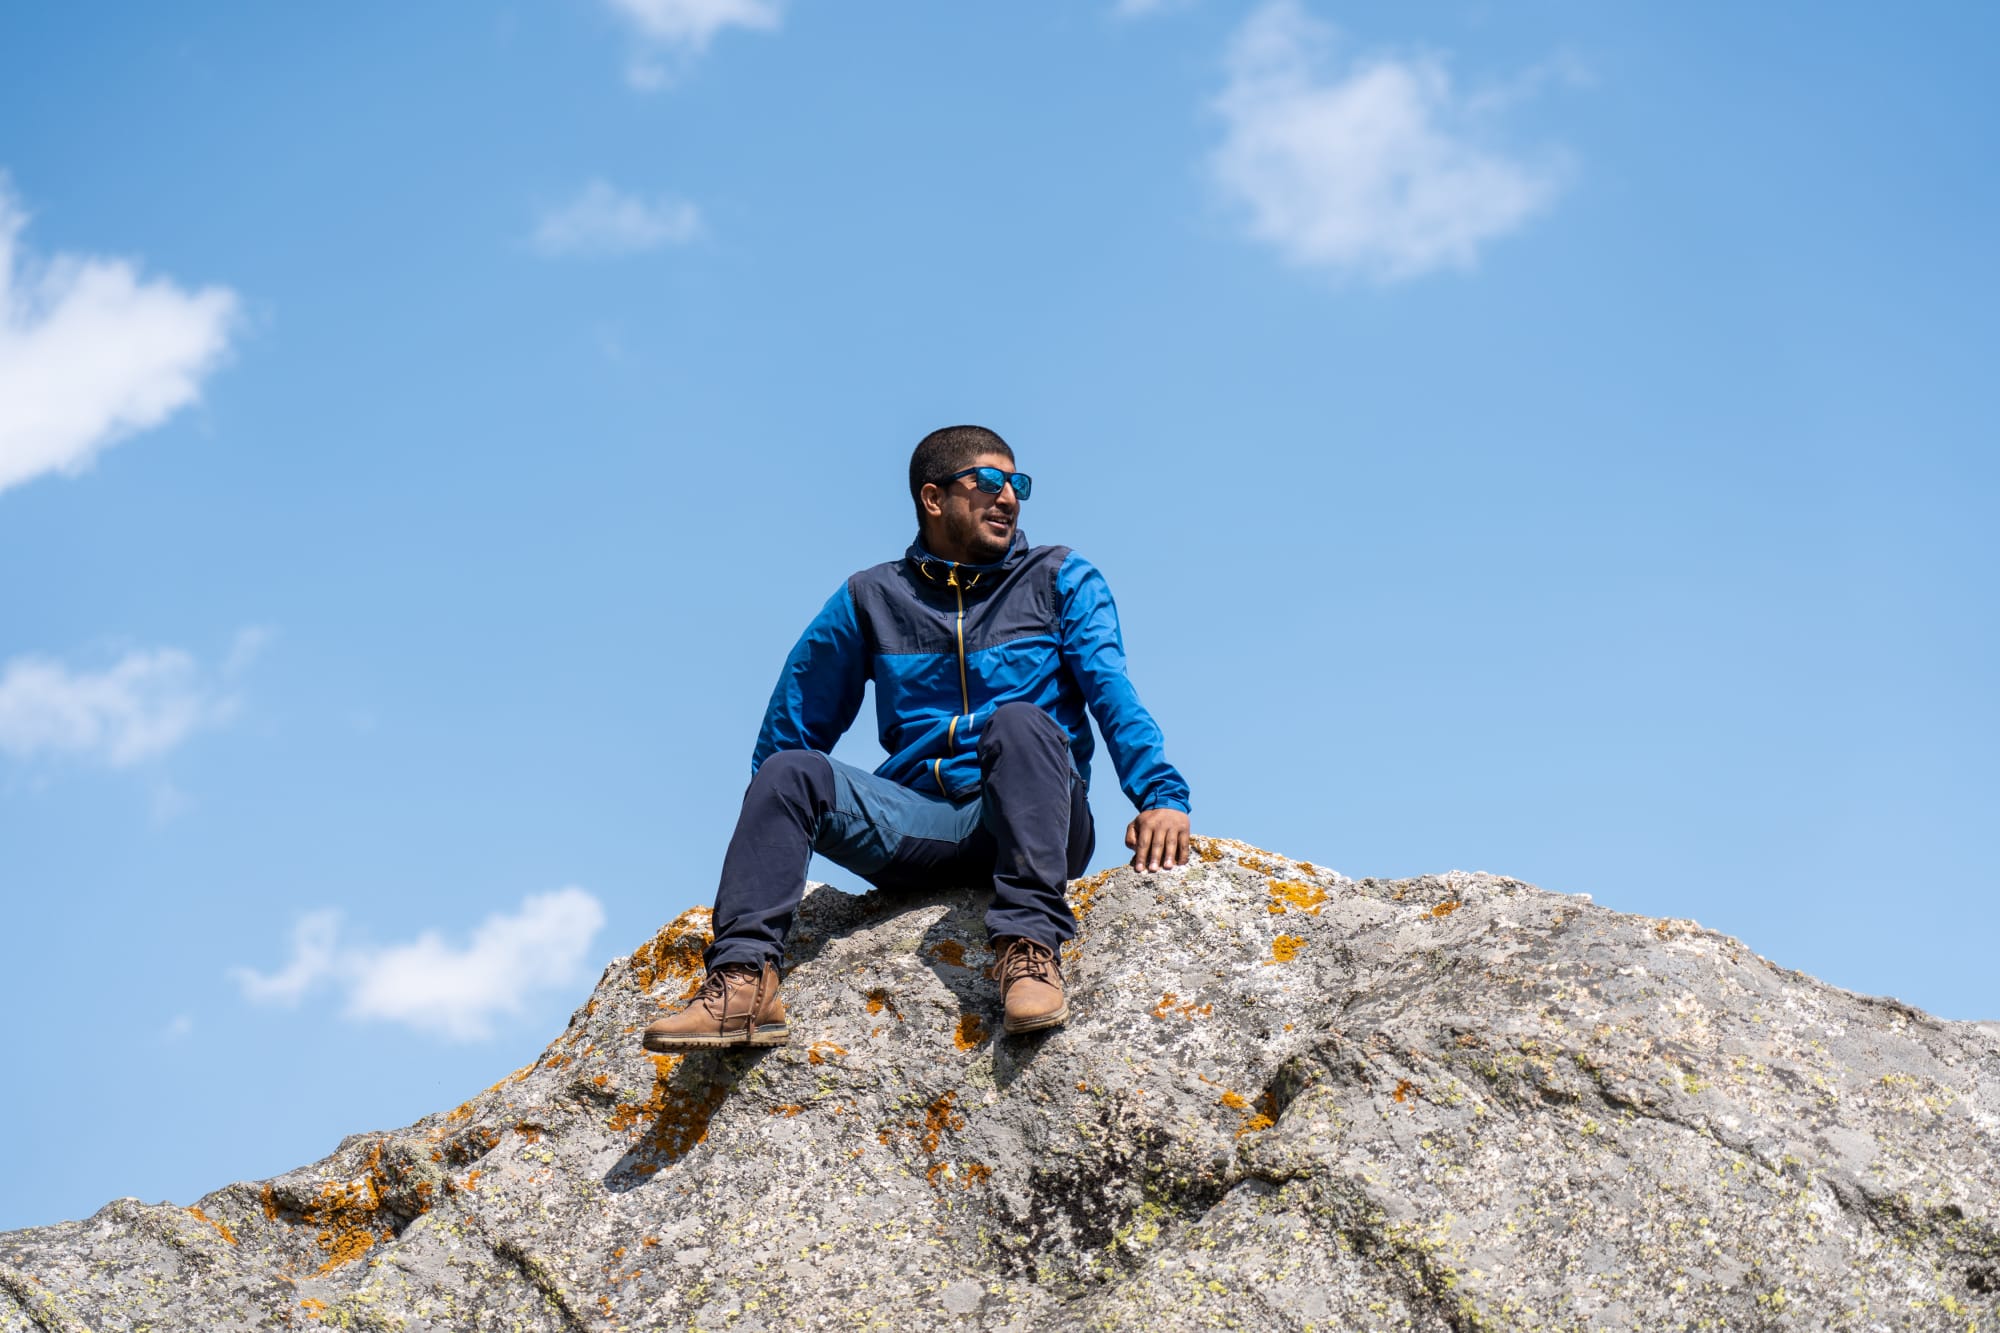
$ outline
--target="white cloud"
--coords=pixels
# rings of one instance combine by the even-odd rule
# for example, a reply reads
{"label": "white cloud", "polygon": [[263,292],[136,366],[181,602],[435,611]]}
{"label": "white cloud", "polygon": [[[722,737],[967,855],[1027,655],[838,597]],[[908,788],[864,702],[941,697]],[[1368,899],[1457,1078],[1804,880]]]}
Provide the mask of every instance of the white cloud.
{"label": "white cloud", "polygon": [[545,256],[602,256],[638,253],[666,245],[687,243],[701,234],[701,217],[693,204],[666,198],[649,201],[622,192],[601,180],[591,180],[574,200],[543,215],[531,239],[535,248]]}
{"label": "white cloud", "polygon": [[238,982],[247,998],[260,1003],[296,1004],[307,991],[336,972],[340,919],[337,911],[323,910],[302,918],[293,929],[291,958],[279,972],[266,975],[247,968],[232,969],[231,975]]}
{"label": "white cloud", "polygon": [[1216,103],[1227,131],[1210,164],[1225,196],[1246,211],[1250,234],[1297,264],[1394,282],[1445,267],[1470,268],[1484,243],[1520,226],[1551,202],[1566,172],[1559,154],[1532,161],[1483,145],[1489,121],[1511,98],[1457,94],[1443,65],[1433,57],[1358,59],[1334,79],[1321,74],[1335,34],[1292,0],[1272,0],[1249,17],[1231,44],[1228,83]]}
{"label": "white cloud", "polygon": [[186,1040],[192,1033],[194,1026],[192,1016],[185,1014],[178,1014],[168,1023],[162,1035],[164,1040],[171,1041]]}
{"label": "white cloud", "polygon": [[199,730],[228,723],[240,705],[232,685],[256,653],[267,632],[253,629],[239,632],[221,672],[204,671],[190,654],[175,648],[130,651],[110,666],[96,672],[73,670],[56,659],[28,654],[9,659],[0,673],[0,752],[20,759],[65,755],[122,769],[165,754]]}
{"label": "white cloud", "polygon": [[247,998],[257,1002],[293,1004],[323,982],[346,990],[345,1017],[398,1022],[422,1032],[462,1041],[489,1037],[495,1017],[522,1013],[530,995],[570,985],[605,917],[597,898],[573,886],[525,899],[516,913],[489,915],[463,948],[446,942],[436,931],[427,931],[408,943],[382,947],[342,946],[338,913],[323,910],[302,919],[294,929],[291,958],[281,970],[267,975],[244,967],[231,971]]}
{"label": "white cloud", "polygon": [[781,8],[777,0],[607,0],[611,7],[636,26],[649,40],[699,54],[719,31],[732,26],[761,31],[775,30],[780,24]]}
{"label": "white cloud", "polygon": [[628,65],[625,78],[634,89],[653,92],[672,83],[675,70],[703,53],[716,34],[729,26],[756,31],[773,31],[781,24],[781,0],[607,0],[608,5],[639,30],[644,46]]}
{"label": "white cloud", "polygon": [[32,264],[18,246],[28,219],[0,172],[0,492],[49,472],[75,474],[87,468],[98,453],[125,436],[154,426],[199,398],[202,381],[220,363],[238,312],[238,298],[227,289],[212,286],[189,292],[164,279],[142,279],[133,263],[125,260],[59,254],[44,264]]}

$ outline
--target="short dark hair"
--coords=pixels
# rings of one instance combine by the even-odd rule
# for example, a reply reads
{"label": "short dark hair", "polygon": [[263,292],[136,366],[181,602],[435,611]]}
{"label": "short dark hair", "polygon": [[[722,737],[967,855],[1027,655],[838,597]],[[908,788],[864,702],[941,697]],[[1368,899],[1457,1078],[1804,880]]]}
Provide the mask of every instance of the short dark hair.
{"label": "short dark hair", "polygon": [[977,425],[957,425],[933,431],[918,444],[911,457],[909,473],[910,492],[921,532],[925,516],[919,496],[924,484],[938,481],[970,465],[982,453],[1001,453],[1012,461],[1015,455],[1004,439],[992,430]]}

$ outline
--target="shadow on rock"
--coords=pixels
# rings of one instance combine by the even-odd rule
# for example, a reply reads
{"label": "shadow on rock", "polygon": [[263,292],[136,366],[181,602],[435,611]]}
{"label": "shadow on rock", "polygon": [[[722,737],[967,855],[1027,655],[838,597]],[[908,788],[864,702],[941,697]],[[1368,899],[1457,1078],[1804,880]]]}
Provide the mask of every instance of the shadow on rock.
{"label": "shadow on rock", "polygon": [[673,1165],[705,1139],[710,1121],[745,1075],[768,1053],[768,1049],[744,1050],[649,1056],[657,1072],[649,1097],[643,1102],[619,1104],[609,1127],[616,1133],[645,1125],[644,1133],[606,1173],[602,1183],[612,1193],[623,1193],[647,1185],[659,1172]]}

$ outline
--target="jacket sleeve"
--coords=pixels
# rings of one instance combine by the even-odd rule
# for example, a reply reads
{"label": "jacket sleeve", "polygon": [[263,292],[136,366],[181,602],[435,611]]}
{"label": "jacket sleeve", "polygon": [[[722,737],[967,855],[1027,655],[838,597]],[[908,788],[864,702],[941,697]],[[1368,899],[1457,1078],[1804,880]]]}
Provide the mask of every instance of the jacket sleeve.
{"label": "jacket sleeve", "polygon": [[1061,618],[1061,651],[1063,662],[1082,688],[1087,707],[1097,723],[1118,774],[1122,790],[1138,809],[1168,808],[1189,810],[1189,788],[1180,774],[1166,759],[1162,734],[1130,682],[1115,605],[1103,575],[1081,556],[1071,553],[1059,569],[1056,582]]}
{"label": "jacket sleeve", "polygon": [[752,758],[752,773],[772,754],[781,750],[811,750],[828,753],[854,720],[861,703],[868,672],[868,658],[850,590],[844,583],[808,626],[789,654],[771,697]]}

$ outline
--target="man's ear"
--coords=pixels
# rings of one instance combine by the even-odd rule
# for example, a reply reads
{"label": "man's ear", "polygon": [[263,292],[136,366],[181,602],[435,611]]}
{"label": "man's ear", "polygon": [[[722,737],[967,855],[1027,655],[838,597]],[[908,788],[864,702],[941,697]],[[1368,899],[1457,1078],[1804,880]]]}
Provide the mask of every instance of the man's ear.
{"label": "man's ear", "polygon": [[919,493],[919,502],[925,513],[934,518],[942,516],[942,502],[943,492],[941,487],[934,483],[925,483]]}

